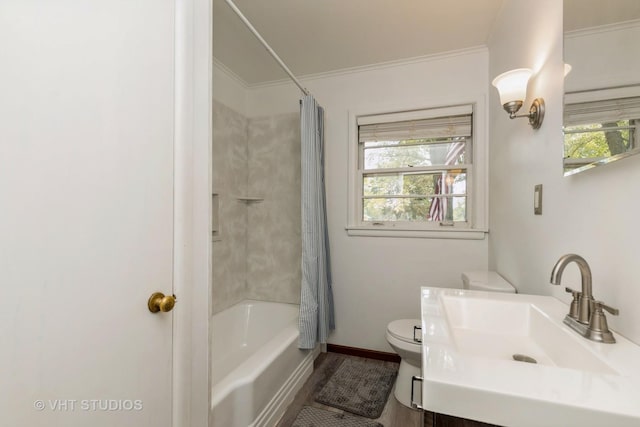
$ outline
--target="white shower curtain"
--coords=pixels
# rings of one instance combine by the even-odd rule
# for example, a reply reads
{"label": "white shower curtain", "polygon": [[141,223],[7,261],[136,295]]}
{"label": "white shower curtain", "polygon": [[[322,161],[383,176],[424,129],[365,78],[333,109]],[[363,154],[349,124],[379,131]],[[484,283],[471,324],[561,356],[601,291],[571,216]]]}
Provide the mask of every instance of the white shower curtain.
{"label": "white shower curtain", "polygon": [[301,170],[302,190],[301,194],[302,216],[302,279],[299,324],[300,333],[299,349],[313,349],[317,343],[325,343],[330,331],[335,329],[327,223],[324,175],[324,111],[310,94],[301,99]]}

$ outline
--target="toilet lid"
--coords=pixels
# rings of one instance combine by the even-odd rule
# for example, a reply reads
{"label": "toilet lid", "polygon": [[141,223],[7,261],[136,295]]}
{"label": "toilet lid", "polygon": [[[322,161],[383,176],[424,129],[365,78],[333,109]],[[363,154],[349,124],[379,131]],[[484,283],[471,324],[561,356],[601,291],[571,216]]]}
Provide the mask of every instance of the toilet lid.
{"label": "toilet lid", "polygon": [[[401,320],[396,320],[389,323],[387,329],[388,333],[394,337],[400,340],[411,343],[416,343],[413,338],[414,326],[421,326],[421,319],[399,319]],[[420,331],[416,331],[416,339],[421,337]]]}

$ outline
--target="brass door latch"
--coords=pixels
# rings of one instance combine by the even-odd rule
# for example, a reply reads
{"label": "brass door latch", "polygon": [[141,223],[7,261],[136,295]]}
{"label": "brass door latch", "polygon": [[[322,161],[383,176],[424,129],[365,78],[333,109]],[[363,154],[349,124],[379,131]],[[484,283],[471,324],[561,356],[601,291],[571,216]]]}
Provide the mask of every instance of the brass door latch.
{"label": "brass door latch", "polygon": [[176,303],[177,299],[175,295],[169,295],[165,296],[162,292],[156,292],[151,295],[148,301],[148,305],[149,311],[153,313],[162,312],[168,312],[172,310]]}

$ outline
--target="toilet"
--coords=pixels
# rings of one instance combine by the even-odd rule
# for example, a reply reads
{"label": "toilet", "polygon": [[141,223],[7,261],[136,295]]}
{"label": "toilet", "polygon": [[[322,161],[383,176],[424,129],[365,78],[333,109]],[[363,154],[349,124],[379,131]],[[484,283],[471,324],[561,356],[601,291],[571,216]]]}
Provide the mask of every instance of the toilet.
{"label": "toilet", "polygon": [[[390,322],[387,327],[386,338],[391,347],[401,358],[399,370],[394,393],[396,399],[405,406],[411,407],[412,376],[421,376],[421,329],[421,319],[401,319]],[[464,289],[495,292],[516,293],[516,289],[495,271],[472,271],[462,273],[462,283]],[[420,395],[419,384],[415,384],[416,402]]]}
{"label": "toilet", "polygon": [[463,289],[488,291],[493,292],[516,293],[516,289],[507,281],[495,271],[488,271],[474,271],[462,273]]}

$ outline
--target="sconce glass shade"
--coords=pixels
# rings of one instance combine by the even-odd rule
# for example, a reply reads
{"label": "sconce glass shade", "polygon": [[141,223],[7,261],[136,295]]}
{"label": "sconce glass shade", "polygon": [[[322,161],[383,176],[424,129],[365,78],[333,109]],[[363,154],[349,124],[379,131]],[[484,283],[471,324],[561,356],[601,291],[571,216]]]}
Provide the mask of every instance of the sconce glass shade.
{"label": "sconce glass shade", "polygon": [[564,77],[565,77],[571,72],[572,68],[572,66],[570,64],[566,63],[564,65]]}
{"label": "sconce glass shade", "polygon": [[526,97],[527,85],[529,80],[532,75],[532,70],[523,68],[521,69],[515,69],[501,74],[494,79],[492,83],[498,90],[501,104],[503,105],[518,101],[520,101],[520,106]]}

